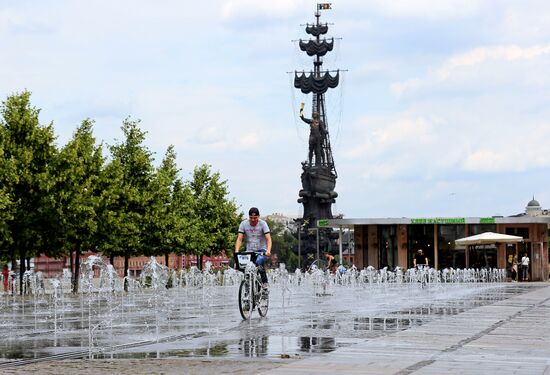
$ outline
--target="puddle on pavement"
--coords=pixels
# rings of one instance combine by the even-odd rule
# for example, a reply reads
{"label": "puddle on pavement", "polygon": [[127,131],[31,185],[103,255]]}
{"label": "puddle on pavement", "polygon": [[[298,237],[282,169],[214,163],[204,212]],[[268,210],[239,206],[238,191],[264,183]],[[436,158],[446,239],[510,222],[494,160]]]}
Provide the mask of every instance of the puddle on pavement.
{"label": "puddle on pavement", "polygon": [[262,336],[253,338],[221,342],[208,346],[186,349],[168,349],[159,345],[156,349],[154,344],[145,351],[138,351],[110,353],[105,353],[94,358],[132,359],[155,358],[183,358],[206,357],[234,357],[257,358],[263,357],[276,358],[301,357],[316,354],[331,352],[341,347],[348,347],[362,340],[330,337],[292,337],[270,336]]}

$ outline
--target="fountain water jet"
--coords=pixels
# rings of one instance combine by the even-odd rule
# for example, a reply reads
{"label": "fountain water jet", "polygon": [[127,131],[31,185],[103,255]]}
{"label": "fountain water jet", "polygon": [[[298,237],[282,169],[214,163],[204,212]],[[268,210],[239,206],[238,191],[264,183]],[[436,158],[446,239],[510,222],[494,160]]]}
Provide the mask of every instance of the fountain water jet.
{"label": "fountain water jet", "polygon": [[[156,356],[166,356],[174,350],[189,350],[205,345],[211,348],[227,345],[227,355],[239,355],[231,345],[236,335],[246,335],[245,341],[260,335],[279,338],[270,339],[263,353],[273,353],[273,344],[285,342],[285,352],[299,349],[300,345],[292,347],[293,337],[300,342],[317,342],[324,337],[331,337],[332,347],[335,341],[357,339],[397,329],[408,329],[412,322],[431,320],[438,311],[449,311],[455,301],[463,301],[462,309],[522,291],[518,284],[504,283],[500,270],[426,270],[429,282],[427,288],[420,289],[416,270],[377,270],[371,267],[359,271],[354,266],[338,274],[330,274],[318,268],[308,272],[297,271],[290,273],[283,266],[268,272],[270,283],[270,312],[265,320],[250,320],[243,329],[236,329],[241,323],[237,306],[238,285],[242,274],[231,269],[220,272],[207,267],[202,272],[197,269],[170,271],[152,259],[136,280],[126,276],[132,287],[124,293],[122,280],[101,259],[93,259],[84,266],[94,274],[83,272],[87,283],[76,296],[63,287],[63,279],[49,279],[44,291],[31,287],[32,300],[26,297],[24,308],[21,295],[2,299],[0,315],[2,326],[9,327],[10,340],[0,343],[0,356],[11,360],[17,357],[14,345],[21,345],[35,357],[47,357],[56,353],[76,353],[75,348],[86,347],[85,355],[91,358],[108,355],[114,358],[136,355],[128,352],[142,353],[151,352]],[[375,322],[371,329],[366,329],[365,321]],[[487,298],[475,297],[481,293],[489,293]],[[169,285],[169,276],[178,281]]]}

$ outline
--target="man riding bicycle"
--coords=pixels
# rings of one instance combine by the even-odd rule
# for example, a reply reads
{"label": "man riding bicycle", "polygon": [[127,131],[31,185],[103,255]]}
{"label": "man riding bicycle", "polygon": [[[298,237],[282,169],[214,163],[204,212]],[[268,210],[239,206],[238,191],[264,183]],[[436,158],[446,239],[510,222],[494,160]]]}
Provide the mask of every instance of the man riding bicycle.
{"label": "man riding bicycle", "polygon": [[253,206],[249,211],[249,218],[241,222],[238,231],[238,235],[235,244],[235,253],[239,252],[242,245],[243,239],[246,235],[246,251],[258,251],[265,250],[265,255],[258,255],[256,261],[263,286],[266,287],[268,281],[264,265],[271,252],[272,242],[269,228],[266,222],[260,219],[259,209]]}

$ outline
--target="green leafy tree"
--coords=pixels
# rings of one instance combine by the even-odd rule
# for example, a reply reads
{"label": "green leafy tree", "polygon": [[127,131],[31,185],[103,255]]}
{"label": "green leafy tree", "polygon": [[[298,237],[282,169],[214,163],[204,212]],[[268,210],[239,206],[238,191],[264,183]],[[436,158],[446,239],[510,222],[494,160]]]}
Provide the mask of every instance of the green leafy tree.
{"label": "green leafy tree", "polygon": [[[129,257],[151,251],[146,240],[148,206],[151,201],[150,185],[154,169],[152,165],[152,154],[144,144],[146,133],[139,128],[139,121],[123,120],[122,130],[126,139],[110,147],[112,160],[105,174],[105,178],[110,178],[108,192],[104,197],[106,201],[102,208],[108,228],[102,227],[102,236],[104,245],[103,250],[111,256],[118,255],[124,256],[124,275],[128,272],[128,261]],[[125,291],[128,286],[125,282]]]}
{"label": "green leafy tree", "polygon": [[2,188],[4,197],[9,197],[11,211],[4,223],[5,231],[11,239],[3,244],[8,245],[9,258],[14,261],[18,252],[20,262],[20,284],[22,293],[22,284],[23,274],[26,269],[24,261],[32,256],[51,241],[51,225],[54,221],[49,209],[48,170],[57,151],[54,143],[55,139],[52,124],[42,126],[39,122],[39,116],[40,110],[32,106],[30,102],[31,92],[26,91],[9,96],[0,108],[1,117],[0,121],[3,158],[2,171],[8,170],[7,174],[0,175],[0,184]]}
{"label": "green leafy tree", "polygon": [[[0,249],[5,249],[10,246],[12,241],[11,236],[9,230],[9,223],[13,218],[13,211],[12,209],[13,205],[7,192],[2,188],[0,191]],[[0,263],[7,262],[9,259],[7,251],[0,250]]]}
{"label": "green leafy tree", "polygon": [[0,187],[0,262],[7,262],[9,259],[9,255],[7,250],[12,243],[11,234],[9,228],[9,223],[14,219],[14,206],[9,193],[9,187],[12,186],[16,178],[15,171],[13,168],[13,163],[6,159],[3,149],[4,147],[4,128],[0,126],[0,177],[3,183]]}
{"label": "green leafy tree", "polygon": [[112,265],[115,256],[123,255],[123,251],[125,240],[121,235],[122,231],[119,227],[119,221],[121,220],[123,205],[121,201],[122,197],[123,183],[123,171],[120,160],[111,160],[102,171],[99,186],[101,191],[98,212],[98,224],[97,233],[98,245],[104,255],[110,257]]}
{"label": "green leafy tree", "polygon": [[191,180],[188,184],[192,197],[193,216],[190,221],[193,236],[189,238],[186,248],[198,257],[198,266],[202,268],[202,256],[219,255],[222,251],[230,249],[236,238],[236,231],[240,218],[237,213],[237,208],[233,199],[228,198],[229,193],[226,181],[222,181],[219,172],[212,173],[209,165],[204,164],[195,168]]}
{"label": "green leafy tree", "polygon": [[200,243],[205,240],[206,235],[201,229],[201,224],[194,210],[193,201],[194,198],[189,184],[178,178],[174,185],[173,198],[171,204],[171,209],[175,214],[175,218],[176,222],[172,232],[173,239],[175,248],[174,251],[179,254],[183,254],[192,253],[191,249],[198,248]]}
{"label": "green leafy tree", "polygon": [[76,252],[74,270],[72,277],[73,292],[78,292],[78,286],[80,263],[80,257],[83,250],[96,249],[98,241],[97,233],[98,229],[98,213],[101,193],[100,182],[104,160],[102,153],[102,147],[96,145],[96,141],[93,135],[93,121],[88,119],[83,121],[74,134],[72,139],[64,146],[56,159],[54,176],[51,180],[55,181],[54,191],[56,198],[55,203],[57,215],[57,238],[61,241],[60,246],[71,258],[72,266],[72,249]]}
{"label": "green leafy tree", "polygon": [[178,179],[179,170],[176,164],[176,154],[172,145],[166,151],[164,159],[154,175],[150,185],[151,191],[151,202],[148,206],[147,218],[149,230],[147,230],[149,246],[153,255],[165,255],[165,262],[168,266],[168,257],[169,253],[174,252],[179,242],[181,227],[183,220],[179,211],[181,209],[175,200],[175,189],[177,184],[180,188],[181,184]]}

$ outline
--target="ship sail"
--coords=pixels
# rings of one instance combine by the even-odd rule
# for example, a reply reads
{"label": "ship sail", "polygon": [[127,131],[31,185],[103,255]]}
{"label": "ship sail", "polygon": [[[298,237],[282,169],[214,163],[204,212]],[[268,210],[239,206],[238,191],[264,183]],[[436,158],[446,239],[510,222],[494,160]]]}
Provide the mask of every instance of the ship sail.
{"label": "ship sail", "polygon": [[334,42],[333,37],[329,42],[325,39],[319,41],[315,40],[303,41],[300,38],[299,45],[301,50],[306,52],[310,57],[315,55],[320,56],[324,56],[328,52],[333,50]]}
{"label": "ship sail", "polygon": [[295,77],[294,84],[295,88],[300,89],[302,93],[307,94],[311,93],[318,94],[323,94],[330,88],[336,88],[339,83],[339,70],[334,77],[328,71],[318,78],[313,72],[308,75],[302,72],[301,74],[295,73]]}
{"label": "ship sail", "polygon": [[329,25],[325,24],[314,25],[316,24],[309,25],[309,23],[306,27],[306,33],[307,33],[316,37],[327,33],[328,31],[328,26]]}

